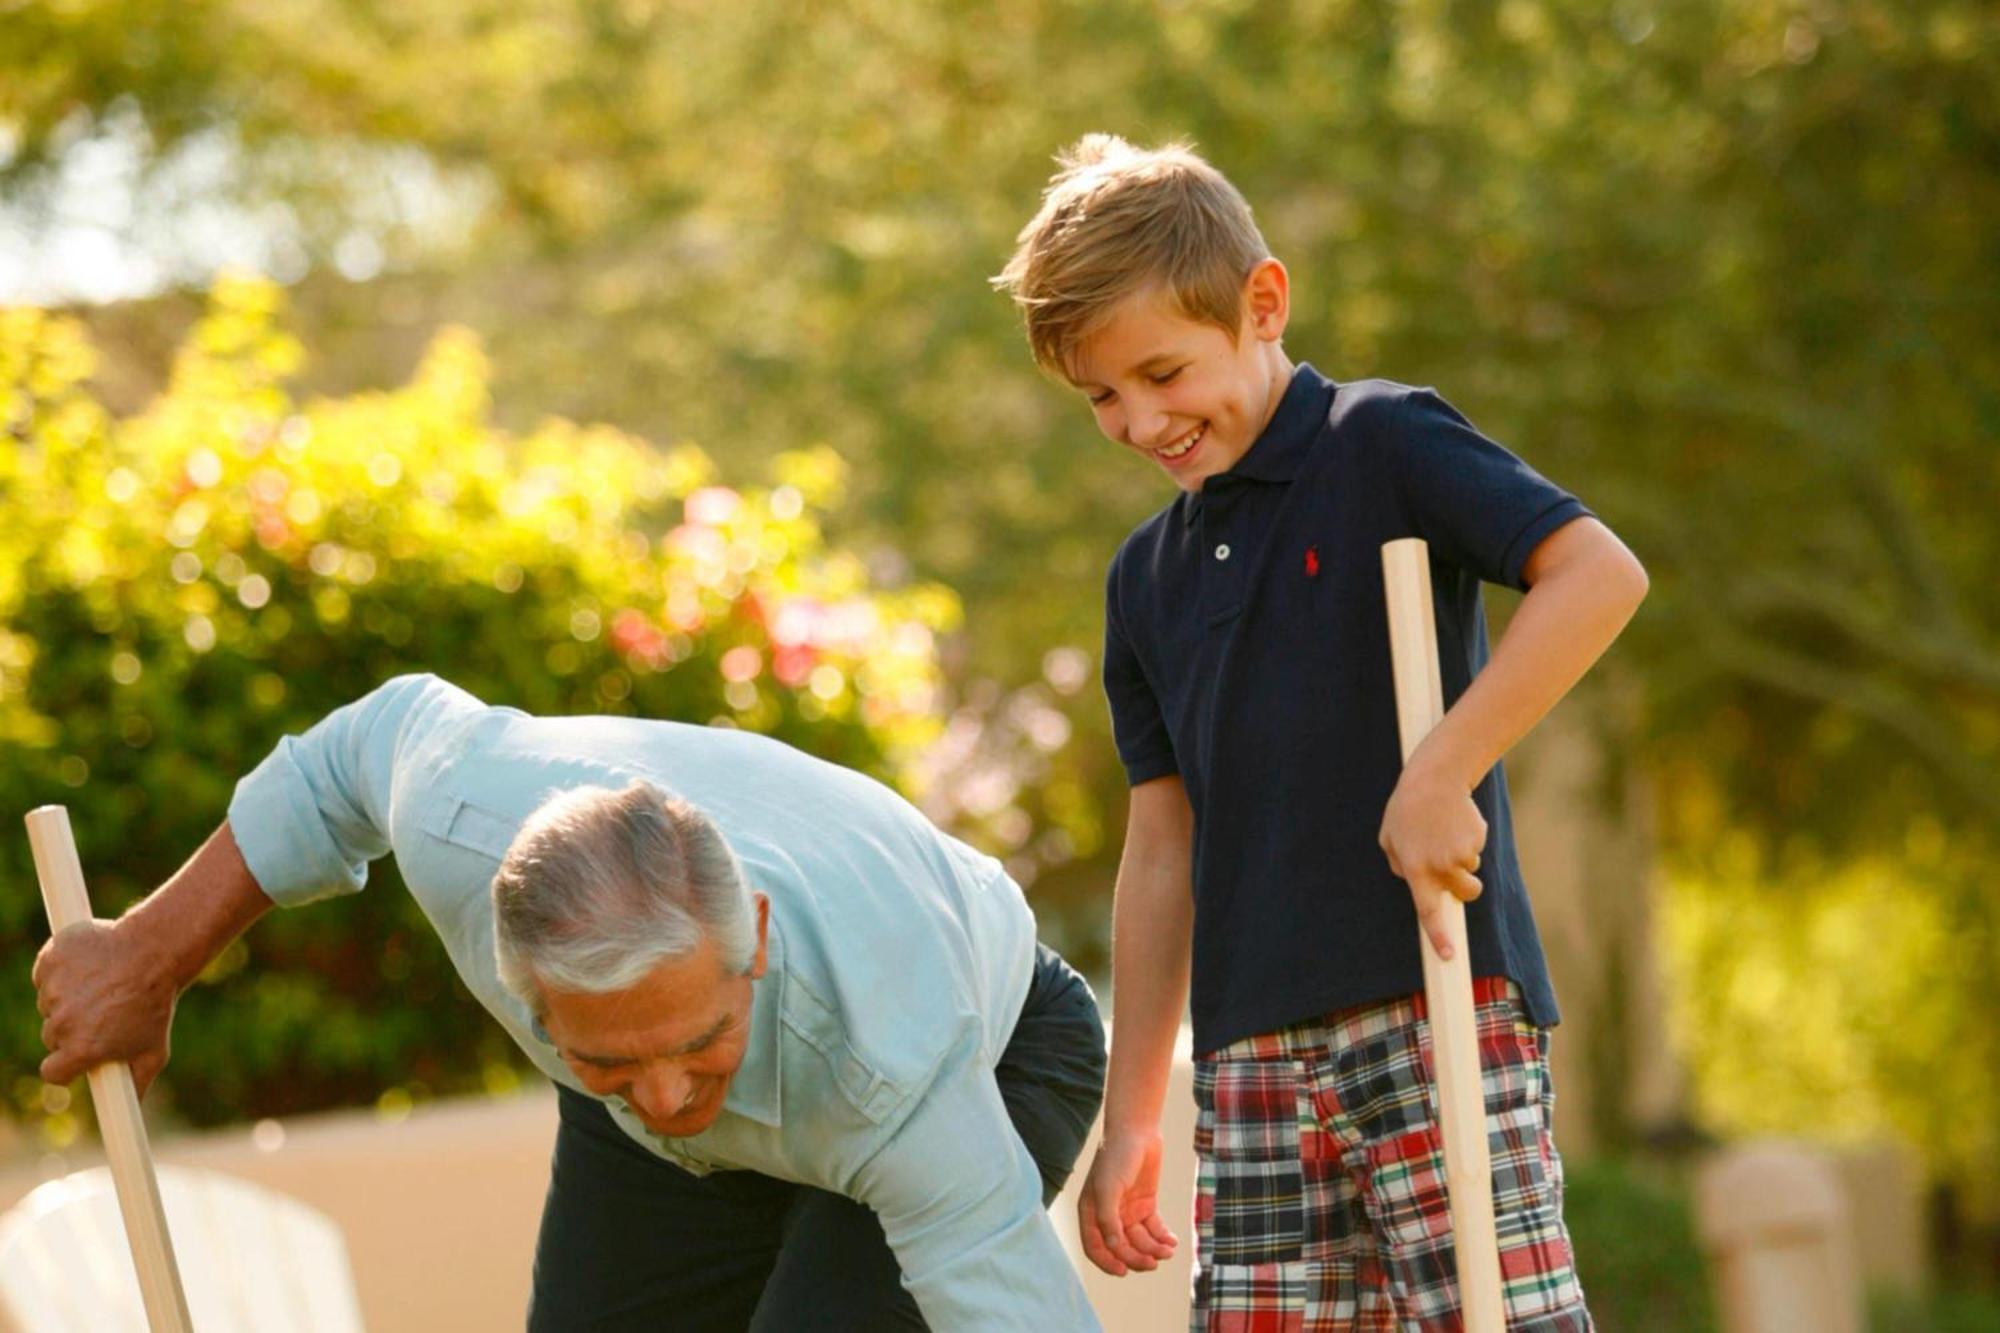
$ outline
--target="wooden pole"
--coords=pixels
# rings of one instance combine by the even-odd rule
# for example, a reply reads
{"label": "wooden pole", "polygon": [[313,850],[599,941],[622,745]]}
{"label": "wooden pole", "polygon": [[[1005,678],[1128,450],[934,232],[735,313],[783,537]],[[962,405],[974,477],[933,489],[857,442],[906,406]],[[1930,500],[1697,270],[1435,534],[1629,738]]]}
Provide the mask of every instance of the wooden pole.
{"label": "wooden pole", "polygon": [[[174,1256],[135,1086],[128,1066],[115,1062],[90,1070],[88,1081],[134,1263],[144,1307],[152,1333],[192,1333],[192,1325]],[[93,918],[66,807],[40,807],[25,816],[31,847],[52,932]]]}
{"label": "wooden pole", "polygon": [[[1427,934],[1419,932],[1448,1196],[1452,1220],[1461,1308],[1466,1333],[1504,1333],[1505,1318],[1492,1199],[1491,1172],[1464,906],[1456,897],[1447,896],[1443,924],[1454,954],[1448,962],[1439,957]],[[1422,539],[1410,538],[1385,543],[1382,552],[1400,737],[1405,762],[1444,714],[1427,545]]]}

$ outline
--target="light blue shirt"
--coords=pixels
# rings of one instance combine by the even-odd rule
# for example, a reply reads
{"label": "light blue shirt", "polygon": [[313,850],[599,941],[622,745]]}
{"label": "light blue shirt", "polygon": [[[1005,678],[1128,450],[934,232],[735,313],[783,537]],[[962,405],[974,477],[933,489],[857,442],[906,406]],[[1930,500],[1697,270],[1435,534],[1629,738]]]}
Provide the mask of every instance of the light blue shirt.
{"label": "light blue shirt", "polygon": [[771,898],[767,973],[754,984],[750,1044],[718,1119],[698,1136],[653,1136],[618,1098],[602,1099],[628,1136],[686,1170],[746,1169],[853,1197],[876,1211],[925,1320],[938,1330],[1096,1330],[1099,1326],[1040,1201],[1040,1175],[1008,1119],[993,1072],[1024,1004],[1034,961],[1034,922],[1021,892],[996,861],[937,831],[922,814],[880,783],[750,733],[654,721],[599,717],[544,719],[492,706],[433,676],[404,676],[333,713],[301,737],[287,737],[236,789],[228,819],[249,868],[266,894],[283,907],[362,888],[370,861],[389,852],[471,991],[549,1078],[586,1094],[524,1006],[501,986],[495,964],[490,880],[520,825],[549,795],[586,784],[620,788],[640,777],[691,801],[719,825],[753,886]]}

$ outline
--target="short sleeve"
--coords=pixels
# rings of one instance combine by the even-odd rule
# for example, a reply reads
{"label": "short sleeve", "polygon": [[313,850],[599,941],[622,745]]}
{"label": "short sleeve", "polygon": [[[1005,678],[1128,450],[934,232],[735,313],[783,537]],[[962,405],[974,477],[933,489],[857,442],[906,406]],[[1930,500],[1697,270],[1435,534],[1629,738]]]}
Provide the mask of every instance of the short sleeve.
{"label": "short sleeve", "polygon": [[1131,787],[1177,772],[1179,768],[1157,696],[1147,678],[1125,624],[1119,589],[1121,561],[1114,559],[1106,584],[1103,681],[1112,719],[1114,740]]}
{"label": "short sleeve", "polygon": [[1414,389],[1402,398],[1386,440],[1417,530],[1438,555],[1490,582],[1524,590],[1522,571],[1529,556],[1544,538],[1574,519],[1591,514],[1581,502],[1475,428],[1461,413],[1430,389]]}

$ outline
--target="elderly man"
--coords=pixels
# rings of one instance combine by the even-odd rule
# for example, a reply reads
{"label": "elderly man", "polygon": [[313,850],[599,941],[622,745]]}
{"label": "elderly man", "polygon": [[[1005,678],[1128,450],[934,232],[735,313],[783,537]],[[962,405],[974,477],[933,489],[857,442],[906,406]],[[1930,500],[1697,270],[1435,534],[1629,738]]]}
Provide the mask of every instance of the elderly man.
{"label": "elderly man", "polygon": [[143,1087],[164,1063],[175,995],[265,909],[361,888],[369,861],[390,851],[467,985],[558,1089],[559,1125],[536,1259],[530,1329],[1021,1330],[1050,1333],[1098,1327],[1044,1210],[1070,1170],[1102,1094],[1103,1031],[1089,987],[1035,937],[1030,909],[997,863],[942,834],[886,787],[763,738],[728,730],[616,718],[539,719],[482,702],[433,676],[398,678],[279,747],[238,786],[226,822],[184,869],[118,921],[73,928],[52,939],[35,965],[51,1081],[63,1082],[108,1059],[130,1060]]}

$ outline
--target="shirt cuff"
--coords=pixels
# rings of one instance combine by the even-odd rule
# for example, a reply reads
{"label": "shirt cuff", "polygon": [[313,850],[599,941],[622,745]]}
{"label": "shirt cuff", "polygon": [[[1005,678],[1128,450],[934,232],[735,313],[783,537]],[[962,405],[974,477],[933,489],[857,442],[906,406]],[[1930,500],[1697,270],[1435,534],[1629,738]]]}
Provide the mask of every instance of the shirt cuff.
{"label": "shirt cuff", "polygon": [[298,739],[286,736],[264,761],[237,784],[228,812],[231,831],[247,865],[265,895],[281,907],[297,906],[331,896],[358,892],[366,882],[366,865],[346,862],[328,830],[310,786],[293,753]]}
{"label": "shirt cuff", "polygon": [[1542,540],[1575,519],[1594,516],[1590,510],[1574,497],[1565,497],[1532,520],[1518,532],[1508,546],[1502,562],[1502,571],[1505,585],[1520,591],[1525,591],[1522,574],[1528,559]]}
{"label": "shirt cuff", "polygon": [[1179,773],[1177,761],[1171,753],[1158,754],[1124,762],[1129,786],[1135,787],[1149,781]]}

